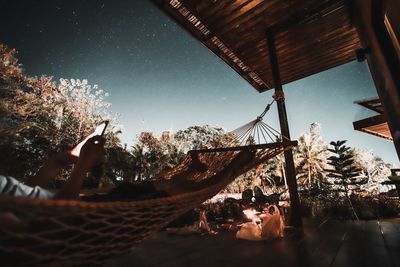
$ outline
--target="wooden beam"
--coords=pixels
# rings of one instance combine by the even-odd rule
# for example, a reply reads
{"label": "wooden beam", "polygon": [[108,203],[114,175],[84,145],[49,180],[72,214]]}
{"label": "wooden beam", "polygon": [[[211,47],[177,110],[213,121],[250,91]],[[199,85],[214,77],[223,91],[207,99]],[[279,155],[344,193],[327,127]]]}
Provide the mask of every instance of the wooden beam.
{"label": "wooden beam", "polygon": [[379,98],[378,97],[374,97],[374,98],[354,101],[354,103],[364,107],[368,109],[372,110],[380,114],[382,114],[384,113],[382,105]]}
{"label": "wooden beam", "polygon": [[[296,227],[302,227],[301,210],[300,203],[298,194],[296,176],[293,155],[292,149],[284,150],[285,162],[286,181],[287,183],[290,197],[291,213],[289,221],[289,224]],[[274,32],[268,28],[266,31],[266,35],[268,46],[270,63],[270,67],[272,70],[275,88],[275,94],[283,96],[283,90],[281,82],[278,59],[275,47]],[[290,140],[290,135],[285,103],[284,97],[279,97],[276,102],[277,102],[280,125],[281,130],[281,134]]]}
{"label": "wooden beam", "polygon": [[353,0],[353,11],[357,29],[364,48],[369,48],[370,52],[366,56],[371,73],[381,102],[384,108],[384,110],[398,156],[400,160],[400,89],[399,60],[391,55],[391,43],[384,25],[382,10],[382,1],[376,0]]}
{"label": "wooden beam", "polygon": [[287,141],[283,142],[271,143],[266,144],[250,145],[245,146],[225,147],[218,148],[202,149],[191,150],[187,153],[206,153],[225,152],[234,151],[253,150],[260,149],[273,148],[286,147],[290,147],[297,146],[297,141]]}
{"label": "wooden beam", "polygon": [[324,13],[330,13],[334,10],[346,5],[346,0],[339,1],[335,0],[331,0],[322,4],[314,9],[310,10],[307,12],[302,12],[291,17],[284,21],[272,26],[272,30],[277,33],[279,32],[286,31],[297,25],[302,24],[308,23],[312,21],[317,20],[324,15],[327,15]]}
{"label": "wooden beam", "polygon": [[353,125],[355,130],[359,130],[363,128],[367,128],[373,126],[373,125],[382,124],[386,123],[386,119],[383,114],[374,116],[364,119],[353,122]]}
{"label": "wooden beam", "polygon": [[353,126],[355,130],[361,131],[370,134],[386,139],[392,141],[392,139],[389,128],[388,129],[387,121],[386,117],[382,114],[374,116],[353,122]]}

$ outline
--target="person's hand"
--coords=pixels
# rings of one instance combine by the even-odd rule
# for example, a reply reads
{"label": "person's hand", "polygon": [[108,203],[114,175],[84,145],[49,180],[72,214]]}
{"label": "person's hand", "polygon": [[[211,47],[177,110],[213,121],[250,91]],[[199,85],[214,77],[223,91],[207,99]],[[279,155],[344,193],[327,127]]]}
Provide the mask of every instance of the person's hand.
{"label": "person's hand", "polygon": [[82,167],[88,171],[90,171],[93,167],[97,166],[102,163],[103,164],[105,151],[104,148],[105,139],[103,137],[99,136],[94,136],[86,141],[81,150],[80,155],[78,160],[78,164]]}
{"label": "person's hand", "polygon": [[51,182],[63,168],[75,162],[77,158],[73,156],[67,151],[63,151],[57,153],[49,158],[42,166],[35,175],[26,182],[26,185],[33,186],[39,186],[44,188],[48,188]]}
{"label": "person's hand", "polygon": [[61,151],[52,156],[53,157],[48,160],[51,162],[55,165],[59,167],[64,167],[71,164],[75,163],[77,161],[77,157],[71,155],[70,151]]}

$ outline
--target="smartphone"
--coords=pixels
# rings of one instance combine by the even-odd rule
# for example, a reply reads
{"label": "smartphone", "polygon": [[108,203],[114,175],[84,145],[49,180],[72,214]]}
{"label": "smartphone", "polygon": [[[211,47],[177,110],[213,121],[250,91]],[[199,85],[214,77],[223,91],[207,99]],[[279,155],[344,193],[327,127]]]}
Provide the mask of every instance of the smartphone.
{"label": "smartphone", "polygon": [[108,125],[109,121],[103,121],[102,123],[97,126],[95,130],[82,141],[73,148],[70,152],[71,155],[77,157],[79,157],[81,149],[88,139],[89,139],[94,136],[98,136],[97,135],[103,136],[104,133]]}

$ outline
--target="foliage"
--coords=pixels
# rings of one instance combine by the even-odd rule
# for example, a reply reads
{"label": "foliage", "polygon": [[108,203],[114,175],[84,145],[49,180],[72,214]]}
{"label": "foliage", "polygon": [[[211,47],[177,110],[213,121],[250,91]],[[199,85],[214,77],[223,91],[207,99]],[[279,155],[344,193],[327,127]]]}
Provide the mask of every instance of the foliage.
{"label": "foliage", "polygon": [[359,190],[361,184],[363,184],[367,181],[361,175],[361,169],[356,166],[354,156],[352,152],[350,147],[345,146],[346,141],[334,141],[329,144],[334,148],[327,149],[334,154],[328,158],[328,164],[332,168],[326,169],[328,177],[332,179],[334,184],[338,186],[338,190],[343,192],[347,194],[352,190]]}
{"label": "foliage", "polygon": [[[118,133],[113,125],[114,117],[109,110],[110,104],[105,101],[106,93],[95,85],[91,86],[87,80],[61,79],[60,83],[54,82],[52,77],[30,77],[24,74],[21,67],[16,58],[14,49],[9,49],[4,45],[0,44],[0,109],[2,126],[0,130],[0,148],[2,152],[0,158],[0,173],[14,176],[21,179],[29,177],[36,172],[44,160],[57,150],[69,148],[77,143],[92,131],[99,122],[105,119],[111,120],[111,131],[107,132],[108,146],[119,145]],[[63,173],[63,177],[67,177],[69,173]]]}
{"label": "foliage", "polygon": [[355,161],[355,165],[361,170],[361,175],[366,178],[366,183],[361,185],[360,189],[374,195],[378,195],[382,191],[387,191],[387,189],[382,186],[381,183],[386,180],[391,173],[391,165],[386,163],[380,158],[374,155],[371,151],[367,151],[358,149],[354,149],[352,152]]}
{"label": "foliage", "polygon": [[[15,49],[9,49],[0,42],[0,124],[0,173],[14,176],[22,179],[33,175],[45,159],[59,149],[67,149],[81,140],[94,129],[99,122],[106,119],[111,121],[106,136],[106,159],[102,184],[116,183],[120,180],[131,182],[145,180],[176,165],[189,150],[207,147],[217,147],[234,143],[234,137],[221,128],[209,126],[192,126],[174,133],[164,132],[159,138],[148,132],[142,132],[130,150],[121,144],[119,137],[120,131],[116,125],[117,118],[110,111],[110,104],[106,100],[109,94],[95,85],[90,85],[87,80],[73,79],[62,79],[58,82],[51,77],[31,77],[24,74],[22,67],[18,62]],[[390,166],[370,152],[345,147],[345,141],[330,142],[333,148],[327,149],[327,145],[321,136],[319,124],[313,122],[309,132],[300,136],[294,154],[298,183],[307,194],[302,199],[337,198],[345,195],[349,203],[351,193],[361,191],[376,195],[383,189],[380,184],[390,173]],[[224,192],[239,193],[247,189],[260,188],[261,193],[271,194],[284,191],[285,182],[284,161],[283,155],[278,155],[236,179]],[[60,178],[68,177],[68,172],[64,172]]]}
{"label": "foliage", "polygon": [[327,170],[328,173],[327,176],[333,179],[333,183],[338,186],[338,190],[344,193],[353,212],[356,219],[358,219],[358,216],[352,204],[349,193],[350,193],[350,190],[356,190],[360,188],[360,185],[366,182],[364,178],[360,176],[361,169],[357,168],[354,163],[354,156],[351,152],[351,148],[344,145],[347,141],[344,140],[340,141],[334,141],[329,144],[334,147],[327,150],[334,154],[328,158],[329,162],[328,163],[332,168]]}
{"label": "foliage", "polygon": [[181,130],[174,134],[170,132],[163,132],[160,137],[155,137],[151,132],[143,132],[139,135],[137,143],[132,148],[133,163],[132,167],[134,175],[133,181],[140,181],[148,179],[166,170],[171,168],[177,164],[189,150],[195,149],[208,146],[220,146],[229,139],[222,128],[212,127],[208,125],[202,126],[191,126],[184,130]]}
{"label": "foliage", "polygon": [[[338,197],[337,194],[330,194],[318,197],[312,196],[306,196],[302,197],[301,206],[302,204],[302,212],[304,216],[316,218],[328,218],[326,217],[345,220],[354,218],[354,214],[352,209],[349,205],[347,199]],[[400,210],[400,206],[397,199],[393,199],[385,197],[376,198],[368,196],[352,195],[352,203],[354,210],[360,219],[366,220],[370,219],[389,218],[397,216]]]}
{"label": "foliage", "polygon": [[178,150],[183,153],[187,153],[189,150],[201,148],[212,142],[210,141],[218,140],[219,137],[223,136],[227,133],[224,129],[217,127],[213,127],[209,125],[205,125],[203,126],[191,126],[184,130],[180,130],[175,133],[174,137],[174,141],[176,145]]}
{"label": "foliage", "polygon": [[134,175],[134,181],[141,181],[152,177],[163,171],[164,171],[176,165],[183,156],[182,152],[179,152],[177,147],[173,141],[173,137],[170,133],[166,132],[163,133],[160,138],[155,137],[151,132],[142,132],[139,137],[138,143],[132,147],[132,155],[134,159],[133,163]]}

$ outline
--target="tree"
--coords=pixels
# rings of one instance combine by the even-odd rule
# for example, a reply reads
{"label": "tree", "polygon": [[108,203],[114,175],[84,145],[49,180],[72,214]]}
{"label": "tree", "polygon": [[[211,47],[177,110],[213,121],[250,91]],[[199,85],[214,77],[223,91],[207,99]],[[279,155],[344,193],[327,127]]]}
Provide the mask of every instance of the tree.
{"label": "tree", "polygon": [[294,156],[296,165],[297,173],[297,178],[300,184],[306,187],[310,188],[315,184],[319,189],[325,177],[325,170],[327,162],[327,145],[321,136],[319,131],[321,126],[317,123],[312,123],[310,128],[310,132],[304,134],[300,136],[298,140],[298,144],[294,151]]}
{"label": "tree", "polygon": [[[105,101],[106,93],[95,85],[91,87],[86,80],[69,80],[61,79],[60,83],[54,82],[52,77],[30,77],[23,74],[21,66],[15,56],[16,51],[0,44],[0,121],[2,126],[0,130],[0,148],[2,152],[0,159],[0,173],[17,177],[21,179],[31,176],[39,168],[41,163],[56,150],[69,148],[81,140],[94,129],[99,122],[105,119],[111,120],[111,129],[115,120],[109,109],[110,104]],[[117,132],[108,131],[107,138],[113,142],[119,140],[116,136]],[[63,177],[68,176],[65,172]]]}
{"label": "tree", "polygon": [[229,137],[222,128],[212,127],[208,125],[202,126],[192,126],[173,134],[167,131],[162,133],[160,137],[156,137],[150,132],[143,132],[139,135],[137,143],[132,148],[132,155],[133,159],[132,167],[136,181],[140,181],[148,179],[171,168],[181,161],[186,153],[190,150],[205,147],[220,147],[230,140]]}
{"label": "tree", "polygon": [[341,141],[335,141],[329,143],[334,148],[327,148],[333,155],[328,158],[328,163],[332,168],[325,170],[328,172],[327,176],[333,179],[334,184],[338,186],[338,190],[344,193],[346,197],[356,219],[358,220],[358,217],[355,211],[350,198],[349,194],[351,190],[354,190],[366,181],[360,175],[361,169],[357,168],[354,163],[354,156],[351,151],[350,147],[345,146],[346,141],[345,140]]}
{"label": "tree", "polygon": [[366,184],[361,185],[361,189],[366,191],[370,193],[379,194],[382,187],[381,183],[386,180],[391,173],[391,165],[384,162],[381,158],[375,155],[370,151],[368,151],[357,149],[352,150],[356,166],[361,169],[361,175],[366,178]]}
{"label": "tree", "polygon": [[173,136],[169,132],[165,132],[158,138],[149,132],[142,132],[139,136],[137,144],[132,147],[133,167],[135,174],[135,180],[140,181],[153,177],[162,172],[175,166],[183,156],[183,153],[179,152],[173,140]]}
{"label": "tree", "polygon": [[[178,131],[174,136],[174,141],[179,151],[186,153],[190,150],[194,149],[198,149],[212,143],[211,141],[215,141],[226,134],[226,131],[223,129],[218,127],[214,127],[207,125],[202,126],[193,126],[186,128],[188,129]],[[213,144],[216,146],[221,144]],[[223,143],[225,142],[220,142]]]}

